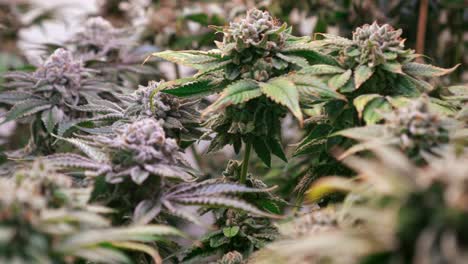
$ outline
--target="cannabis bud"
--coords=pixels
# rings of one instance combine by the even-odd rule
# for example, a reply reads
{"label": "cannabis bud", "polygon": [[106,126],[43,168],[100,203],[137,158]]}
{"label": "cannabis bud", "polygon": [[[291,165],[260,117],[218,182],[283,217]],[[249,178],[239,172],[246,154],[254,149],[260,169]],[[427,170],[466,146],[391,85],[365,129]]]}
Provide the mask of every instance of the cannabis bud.
{"label": "cannabis bud", "polygon": [[118,128],[114,136],[98,136],[96,139],[98,145],[108,150],[113,161],[112,171],[107,172],[106,176],[108,181],[112,183],[117,183],[122,181],[124,176],[130,175],[135,183],[141,184],[150,174],[171,177],[178,177],[184,179],[192,178],[185,172],[176,166],[185,164],[179,153],[179,149],[175,140],[171,138],[166,138],[164,130],[160,123],[151,118],[145,118]]}
{"label": "cannabis bud", "polygon": [[232,251],[227,253],[216,263],[221,264],[240,264],[244,263],[242,254],[237,251]]}
{"label": "cannabis bud", "polygon": [[80,89],[82,77],[84,70],[81,60],[75,60],[71,52],[65,49],[59,48],[46,60],[44,64],[33,73],[33,77],[37,79],[40,82],[47,83],[56,89],[54,90],[61,93],[64,99],[71,103],[76,104],[77,96],[74,90]]}
{"label": "cannabis bud", "polygon": [[360,51],[360,56],[357,58],[359,63],[368,63],[371,67],[385,62],[386,56],[392,56],[388,54],[385,54],[386,52],[398,54],[404,52],[404,39],[401,38],[402,29],[394,30],[390,25],[386,24],[380,26],[375,22],[371,25],[367,24],[357,28],[353,33],[353,41],[358,47]]}
{"label": "cannabis bud", "polygon": [[388,116],[386,122],[391,132],[399,136],[401,144],[404,150],[426,151],[430,151],[431,148],[439,146],[440,144],[447,143],[449,139],[447,128],[436,114],[430,112],[428,104],[425,100],[418,100],[411,103],[409,106],[398,109],[392,114]]}
{"label": "cannabis bud", "polygon": [[[180,99],[175,96],[166,93],[158,92],[152,96],[153,91],[157,90],[160,82],[151,81],[147,86],[141,86],[130,96],[125,99],[126,105],[125,115],[131,120],[149,117],[163,121],[162,125],[169,137],[180,139],[181,133],[189,135],[191,131],[193,136],[200,135],[201,131],[197,131],[200,116],[199,111],[197,106],[198,100],[194,100]],[[151,105],[151,99],[153,103]]]}
{"label": "cannabis bud", "polygon": [[79,52],[83,53],[83,54],[91,57],[86,59],[92,59],[92,56],[98,57],[107,55],[110,51],[117,50],[117,51],[128,46],[131,42],[129,33],[124,30],[113,27],[111,23],[101,17],[94,17],[88,19],[80,30],[69,42],[75,44]]}
{"label": "cannabis bud", "polygon": [[[255,53],[262,55],[268,55],[269,51],[278,50],[283,46],[285,39],[283,27],[266,11],[261,11],[257,9],[252,9],[247,12],[246,17],[236,22],[231,22],[229,26],[223,30],[224,36],[222,45],[218,45],[222,51],[228,55],[231,55],[234,51],[240,53],[249,48],[256,48]],[[243,58],[237,58],[237,63],[244,62],[242,61],[250,58],[244,56],[248,54],[242,54]]]}

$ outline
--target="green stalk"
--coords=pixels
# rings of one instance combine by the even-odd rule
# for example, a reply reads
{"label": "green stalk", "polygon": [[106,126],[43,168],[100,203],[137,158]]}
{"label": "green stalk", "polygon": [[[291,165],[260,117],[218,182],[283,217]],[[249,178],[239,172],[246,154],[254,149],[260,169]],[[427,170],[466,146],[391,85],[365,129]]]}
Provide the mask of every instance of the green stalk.
{"label": "green stalk", "polygon": [[240,183],[243,184],[245,184],[247,176],[249,159],[250,159],[250,155],[252,144],[249,140],[247,143],[246,141],[246,148],[244,154],[244,158],[242,164],[240,179]]}

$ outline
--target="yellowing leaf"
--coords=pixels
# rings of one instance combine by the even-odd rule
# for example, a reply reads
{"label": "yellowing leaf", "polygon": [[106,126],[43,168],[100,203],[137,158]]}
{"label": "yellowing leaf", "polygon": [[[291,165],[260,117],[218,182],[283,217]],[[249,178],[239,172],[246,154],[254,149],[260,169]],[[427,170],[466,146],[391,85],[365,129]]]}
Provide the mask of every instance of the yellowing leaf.
{"label": "yellowing leaf", "polygon": [[354,106],[355,106],[359,116],[359,118],[362,118],[362,114],[367,104],[371,101],[376,98],[380,98],[381,96],[378,94],[366,94],[356,97],[353,101]]}
{"label": "yellowing leaf", "polygon": [[335,176],[331,176],[333,177],[328,177],[317,180],[309,189],[305,194],[307,202],[315,202],[329,194],[336,192],[348,192],[352,190],[355,186],[354,182],[352,180],[341,177]]}
{"label": "yellowing leaf", "polygon": [[355,85],[356,89],[357,89],[373,75],[374,71],[374,69],[365,65],[361,65],[357,67],[354,74]]}
{"label": "yellowing leaf", "polygon": [[284,106],[286,106],[299,121],[302,125],[303,120],[303,116],[299,104],[299,94],[294,82],[284,77],[280,77],[271,80],[266,83],[259,83],[262,93],[275,102]]}

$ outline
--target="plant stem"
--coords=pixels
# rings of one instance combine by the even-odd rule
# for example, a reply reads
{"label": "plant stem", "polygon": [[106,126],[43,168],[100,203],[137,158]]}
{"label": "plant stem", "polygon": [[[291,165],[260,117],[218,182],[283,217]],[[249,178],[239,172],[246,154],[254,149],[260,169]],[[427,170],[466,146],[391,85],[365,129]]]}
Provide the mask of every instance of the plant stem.
{"label": "plant stem", "polygon": [[244,158],[242,164],[240,179],[240,183],[243,184],[245,184],[247,176],[248,168],[249,161],[252,144],[249,140],[247,143],[246,141],[246,146],[244,154]]}

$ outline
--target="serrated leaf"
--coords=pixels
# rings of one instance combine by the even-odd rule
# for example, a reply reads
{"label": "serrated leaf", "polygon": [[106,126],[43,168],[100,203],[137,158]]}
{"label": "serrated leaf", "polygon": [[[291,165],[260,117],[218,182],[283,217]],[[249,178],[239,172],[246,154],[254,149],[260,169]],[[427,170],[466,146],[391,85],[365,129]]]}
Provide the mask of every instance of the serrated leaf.
{"label": "serrated leaf", "polygon": [[329,79],[328,84],[330,87],[331,88],[335,90],[339,89],[342,87],[349,81],[352,74],[352,70],[348,69],[346,72],[334,76]]}
{"label": "serrated leaf", "polygon": [[286,156],[283,150],[280,140],[279,140],[272,138],[268,138],[266,141],[267,144],[269,148],[272,153],[273,154],[285,162],[287,162],[288,161]]}
{"label": "serrated leaf", "polygon": [[209,52],[201,51],[192,51],[188,50],[184,51],[176,51],[168,50],[162,52],[154,53],[150,56],[161,58],[168,61],[190,67],[194,68],[198,70],[202,70],[206,68],[206,64],[216,62],[221,62],[228,59],[220,56],[222,55],[214,54]]}
{"label": "serrated leaf", "polygon": [[299,144],[299,145],[295,151],[294,156],[296,156],[307,153],[309,149],[310,149],[315,146],[319,145],[330,135],[333,128],[332,126],[325,124],[318,124],[313,128],[307,136],[307,137],[302,140]]}
{"label": "serrated leaf", "polygon": [[431,92],[434,88],[432,85],[427,82],[426,81],[414,78],[408,75],[406,75],[403,77],[411,83],[415,85],[418,89],[419,90],[426,93]]}
{"label": "serrated leaf", "polygon": [[355,106],[359,116],[359,118],[362,118],[362,115],[365,108],[368,103],[377,98],[378,98],[382,97],[378,94],[367,94],[356,97],[353,101],[353,105]]}
{"label": "serrated leaf", "polygon": [[257,137],[255,137],[252,141],[252,145],[259,158],[260,158],[267,167],[270,167],[271,165],[271,156],[270,151],[263,138]]}
{"label": "serrated leaf", "polygon": [[272,190],[272,188],[261,189],[248,187],[243,185],[231,183],[218,183],[212,180],[206,180],[199,183],[184,184],[180,184],[174,187],[175,191],[170,191],[169,194],[165,195],[166,198],[169,199],[176,196],[182,197],[201,196],[207,195],[211,196],[221,194],[230,194],[253,193],[257,193],[268,192]]}
{"label": "serrated leaf", "polygon": [[200,79],[198,80],[194,80],[190,82],[185,83],[181,85],[176,88],[166,89],[162,90],[161,92],[173,95],[180,97],[184,97],[196,95],[202,95],[216,91],[217,89],[221,89],[223,87],[219,87],[219,84],[214,82],[213,80],[205,79]]}
{"label": "serrated leaf", "polygon": [[355,85],[356,89],[357,89],[364,83],[373,75],[374,71],[374,69],[365,65],[359,65],[356,69],[354,73],[354,77]]}
{"label": "serrated leaf", "polygon": [[302,125],[303,120],[303,116],[299,104],[299,94],[294,82],[284,77],[279,77],[271,80],[266,83],[263,82],[259,83],[262,93],[275,102],[284,106],[286,106],[299,121]]}
{"label": "serrated leaf", "polygon": [[301,67],[305,67],[309,66],[309,64],[307,60],[302,57],[297,56],[293,55],[286,55],[279,53],[276,56],[281,59],[285,61],[296,65]]}
{"label": "serrated leaf", "polygon": [[400,63],[396,62],[385,62],[385,63],[381,65],[382,69],[383,69],[390,72],[399,74],[403,74],[402,67],[402,65]]}
{"label": "serrated leaf", "polygon": [[325,74],[332,74],[341,73],[345,72],[345,70],[339,67],[325,64],[317,64],[311,66],[305,67],[299,71],[301,72],[299,73],[306,74],[318,74],[316,75]]}
{"label": "serrated leaf", "polygon": [[456,70],[460,65],[461,64],[458,64],[451,68],[447,69],[434,66],[433,65],[411,62],[403,65],[403,71],[408,74],[415,76],[433,77],[437,77],[441,76],[446,75]]}
{"label": "serrated leaf", "polygon": [[315,48],[310,48],[306,45],[299,45],[296,47],[284,48],[282,51],[283,54],[288,55],[292,55],[305,58],[311,65],[314,64],[323,64],[330,65],[339,66],[339,64],[333,57],[326,54],[321,53],[317,51],[313,50]]}
{"label": "serrated leaf", "polygon": [[48,102],[43,100],[33,99],[27,99],[29,100],[22,101],[16,104],[5,114],[5,118],[2,123],[4,123],[21,118],[32,115],[39,112],[47,109],[51,107],[51,104]]}
{"label": "serrated leaf", "polygon": [[80,139],[74,138],[66,138],[58,136],[56,136],[57,138],[65,141],[70,143],[75,146],[89,157],[94,160],[98,162],[102,162],[105,163],[109,161],[109,157],[103,152],[102,152],[97,148],[89,145],[84,141]]}
{"label": "serrated leaf", "polygon": [[254,206],[242,200],[236,198],[230,197],[216,196],[214,197],[198,197],[176,198],[175,201],[182,204],[190,205],[194,205],[216,207],[225,207],[237,209],[250,213],[257,216],[272,218],[281,218],[280,216],[267,213],[260,210]]}
{"label": "serrated leaf", "polygon": [[254,98],[258,97],[262,95],[262,93],[257,82],[253,80],[246,79],[244,80],[240,80],[226,87],[221,94],[219,98],[204,111],[204,114],[215,112],[219,110],[227,107],[233,105],[244,103]]}
{"label": "serrated leaf", "polygon": [[67,153],[58,153],[60,154],[55,154],[44,157],[43,158],[47,160],[47,162],[54,166],[58,168],[76,168],[89,169],[98,170],[103,168],[103,164],[77,154]]}
{"label": "serrated leaf", "polygon": [[15,104],[22,101],[29,99],[33,99],[34,97],[34,95],[29,93],[17,91],[7,91],[0,93],[0,102],[10,104]]}

